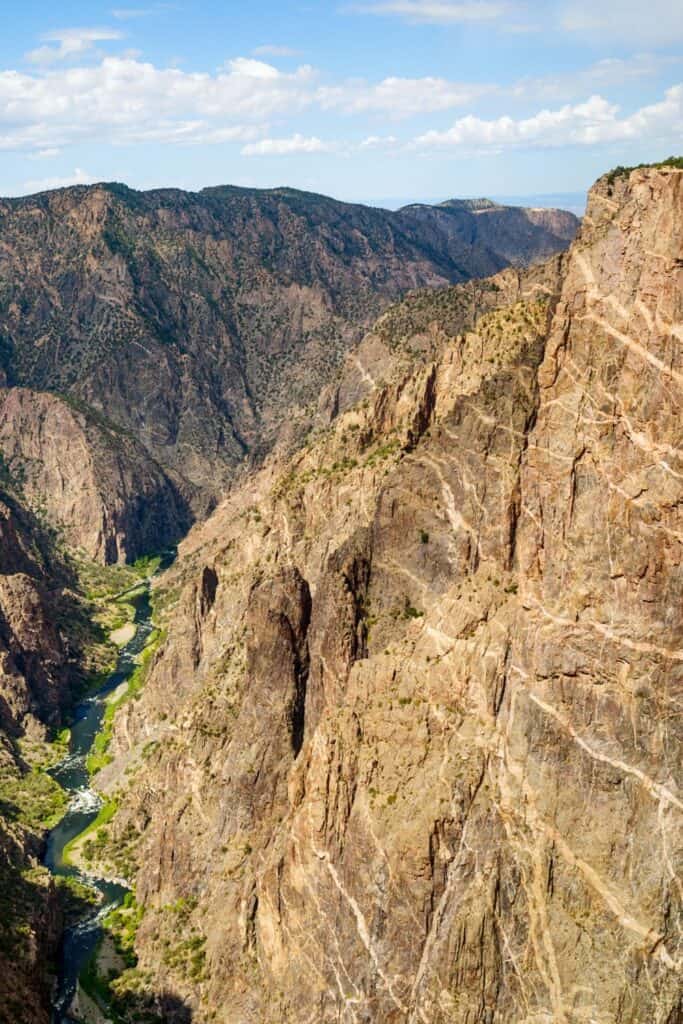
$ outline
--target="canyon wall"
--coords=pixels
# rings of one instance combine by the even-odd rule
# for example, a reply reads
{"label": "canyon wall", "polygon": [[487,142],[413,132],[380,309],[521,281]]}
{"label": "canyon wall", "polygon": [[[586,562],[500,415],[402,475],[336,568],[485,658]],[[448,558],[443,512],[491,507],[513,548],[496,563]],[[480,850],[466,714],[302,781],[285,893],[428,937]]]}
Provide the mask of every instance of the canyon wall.
{"label": "canyon wall", "polygon": [[132,435],[77,403],[70,403],[54,395],[18,388],[0,389],[0,453],[5,467],[20,488],[23,500],[60,532],[65,546],[89,558],[107,564],[132,560],[171,544],[185,533],[191,522],[188,499]]}
{"label": "canyon wall", "polygon": [[[144,197],[118,186],[100,186],[0,203],[0,780],[0,1019],[8,1024],[47,1024],[65,905],[70,913],[82,897],[59,892],[40,862],[45,831],[64,811],[64,795],[42,770],[56,751],[45,744],[56,737],[89,673],[103,669],[111,656],[102,624],[85,592],[102,581],[89,563],[125,562],[165,547],[185,533],[197,512],[204,515],[245,457],[263,441],[263,452],[280,433],[282,410],[317,397],[317,388],[332,377],[347,347],[388,300],[416,284],[445,283],[507,264],[509,256],[454,225],[448,238],[402,223],[401,217],[289,192],[262,194],[226,188],[201,197],[166,192]],[[562,248],[575,231],[575,221],[558,212],[554,222],[530,227],[515,250],[520,260]],[[302,433],[285,426],[284,442]]]}
{"label": "canyon wall", "polygon": [[59,804],[57,785],[41,778],[24,759],[28,748],[37,749],[50,730],[60,724],[62,710],[70,703],[77,680],[76,647],[68,631],[60,629],[60,622],[72,615],[74,607],[67,588],[68,576],[64,567],[52,554],[48,537],[32,515],[3,484],[0,488],[0,1020],[4,1024],[47,1024],[50,1019],[50,996],[63,920],[56,890],[46,870],[40,867],[42,836],[36,818]]}
{"label": "canyon wall", "polygon": [[54,191],[25,199],[0,200],[0,371],[11,385],[64,394],[135,438],[174,480],[180,480],[195,512],[202,514],[221,496],[245,459],[260,459],[277,441],[295,444],[306,431],[320,389],[333,379],[344,357],[384,308],[410,288],[443,285],[497,272],[512,262],[529,262],[565,249],[579,224],[573,215],[554,210],[540,222],[536,211],[499,207],[481,214],[464,203],[430,218],[348,204],[291,189],[255,190],[224,187],[193,194],[169,189],[142,193],[112,183]]}
{"label": "canyon wall", "polygon": [[172,987],[188,999],[198,1022],[437,1024],[578,1022],[681,1024],[681,649],[683,298],[683,172],[664,168],[606,177],[594,186],[581,232],[568,255],[540,272],[492,282],[475,324],[468,294],[457,288],[413,298],[387,315],[346,364],[346,388],[323,395],[321,427],[293,459],[271,458],[190,534],[156,592],[157,615],[168,631],[141,699],[125,706],[116,720],[115,761],[98,777],[101,786],[124,794],[110,837],[110,852],[125,845],[144,915],[137,937],[138,986]]}

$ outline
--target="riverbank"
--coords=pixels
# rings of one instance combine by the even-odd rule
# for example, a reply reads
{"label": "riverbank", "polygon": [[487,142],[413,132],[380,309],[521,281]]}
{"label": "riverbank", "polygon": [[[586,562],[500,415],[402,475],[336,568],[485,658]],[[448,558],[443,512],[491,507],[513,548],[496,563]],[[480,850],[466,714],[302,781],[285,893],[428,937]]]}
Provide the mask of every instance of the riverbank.
{"label": "riverbank", "polygon": [[[145,671],[161,635],[153,628],[150,598],[151,572],[141,578],[139,569],[125,570],[125,575],[116,566],[109,581],[101,569],[93,574],[98,593],[97,617],[101,626],[107,625],[105,641],[117,654],[107,673],[101,671],[94,684],[74,710],[68,746],[59,762],[44,772],[44,777],[59,785],[69,799],[67,810],[49,831],[44,861],[57,881],[74,880],[98,895],[98,908],[65,928],[54,1009],[54,1024],[66,1024],[75,1018],[74,1000],[78,993],[78,1017],[87,1024],[99,1024],[112,1015],[91,985],[79,985],[79,978],[86,968],[91,975],[125,968],[125,962],[111,959],[102,943],[107,915],[123,904],[130,891],[121,871],[100,863],[104,852],[106,828],[117,809],[115,800],[102,800],[92,779],[108,759],[107,748],[110,739],[114,714],[123,702],[134,697],[144,683]],[[157,569],[158,562],[144,565],[146,570]],[[100,955],[107,961],[100,965]]]}

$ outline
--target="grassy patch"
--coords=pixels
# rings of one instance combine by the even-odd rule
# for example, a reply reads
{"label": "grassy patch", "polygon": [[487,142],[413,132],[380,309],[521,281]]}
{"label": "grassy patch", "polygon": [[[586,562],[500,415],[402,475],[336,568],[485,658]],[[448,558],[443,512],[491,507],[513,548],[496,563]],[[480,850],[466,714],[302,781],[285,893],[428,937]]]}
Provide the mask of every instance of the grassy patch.
{"label": "grassy patch", "polygon": [[205,971],[206,966],[205,937],[196,932],[189,937],[173,944],[167,948],[162,957],[164,964],[187,979],[196,982],[203,980],[206,976]]}
{"label": "grassy patch", "polygon": [[52,739],[46,741],[30,739],[26,737],[21,738],[17,743],[21,757],[35,770],[44,770],[57,764],[65,757],[69,749],[70,729],[62,728],[55,733]]}
{"label": "grassy patch", "polygon": [[411,620],[420,618],[424,616],[424,612],[415,608],[406,598],[406,601],[402,613],[402,618],[406,620]]}
{"label": "grassy patch", "polygon": [[86,760],[86,765],[89,772],[92,776],[112,761],[108,751],[111,742],[115,715],[121,706],[129,700],[138,698],[146,681],[154,655],[165,638],[165,634],[162,630],[154,629],[151,634],[141,656],[140,662],[130,677],[125,691],[118,697],[112,697],[108,700],[103,718],[102,726],[96,737]]}
{"label": "grassy patch", "polygon": [[127,565],[112,565],[106,566],[84,559],[74,559],[72,564],[80,585],[86,597],[94,601],[113,601],[117,596],[133,587],[144,578],[144,574],[137,570],[135,566]]}
{"label": "grassy patch", "polygon": [[[137,931],[143,916],[143,909],[136,901],[131,891],[126,896],[121,906],[107,915],[103,922],[104,936],[81,974],[79,981],[84,990],[98,1005],[115,1024],[161,1024],[166,1018],[151,988],[149,975],[139,969],[134,947]],[[104,965],[104,952],[113,948],[115,955],[113,967],[110,953],[108,969]]]}
{"label": "grassy patch", "polygon": [[63,853],[64,863],[69,864],[73,863],[71,858],[74,847],[82,845],[85,860],[93,859],[87,855],[88,843],[93,843],[93,839],[86,838],[91,836],[95,837],[106,836],[104,828],[111,820],[118,809],[118,800],[111,799],[103,804],[97,816],[90,825],[64,847]]}
{"label": "grassy patch", "polygon": [[160,555],[142,556],[133,563],[133,569],[141,577],[147,578],[155,574],[159,569],[162,560]]}
{"label": "grassy patch", "polygon": [[22,771],[12,765],[0,769],[0,812],[6,819],[17,822],[34,832],[39,833],[54,827],[62,819],[68,804],[68,796],[58,783],[47,774],[37,769]]}
{"label": "grassy patch", "polygon": [[137,963],[137,958],[135,954],[135,941],[138,929],[143,917],[144,908],[136,902],[133,892],[128,892],[121,906],[108,914],[103,923],[105,928],[112,938],[117,952],[128,967],[135,967]]}

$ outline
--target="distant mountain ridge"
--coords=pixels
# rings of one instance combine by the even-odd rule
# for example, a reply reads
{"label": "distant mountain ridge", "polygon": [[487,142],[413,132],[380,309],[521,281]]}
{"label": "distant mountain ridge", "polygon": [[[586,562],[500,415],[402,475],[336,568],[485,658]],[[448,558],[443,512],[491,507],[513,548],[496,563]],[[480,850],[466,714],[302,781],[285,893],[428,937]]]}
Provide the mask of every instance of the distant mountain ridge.
{"label": "distant mountain ridge", "polygon": [[[224,185],[193,194],[169,188],[140,193],[116,182],[69,188],[0,202],[0,377],[7,385],[57,393],[134,438],[168,477],[170,489],[200,515],[223,493],[244,460],[259,460],[276,442],[294,442],[307,432],[320,394],[369,325],[390,303],[412,289],[452,284],[544,258],[567,247],[579,223],[570,213],[491,207],[472,209],[469,201],[391,212],[342,202],[289,188],[257,190]],[[120,535],[111,558],[140,548],[141,540]]]}

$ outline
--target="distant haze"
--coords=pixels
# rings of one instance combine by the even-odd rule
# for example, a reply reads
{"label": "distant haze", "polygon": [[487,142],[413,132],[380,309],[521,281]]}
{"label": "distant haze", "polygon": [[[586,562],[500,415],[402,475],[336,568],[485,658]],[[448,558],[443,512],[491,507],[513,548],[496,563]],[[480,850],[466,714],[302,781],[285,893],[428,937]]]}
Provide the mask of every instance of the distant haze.
{"label": "distant haze", "polygon": [[[503,205],[529,207],[556,208],[567,210],[582,218],[586,207],[586,192],[558,192],[556,193],[519,195],[488,195],[484,196]],[[404,197],[381,198],[373,200],[360,200],[366,205],[394,210],[415,203],[434,205],[444,202],[446,198],[481,198],[478,196],[428,197]]]}

